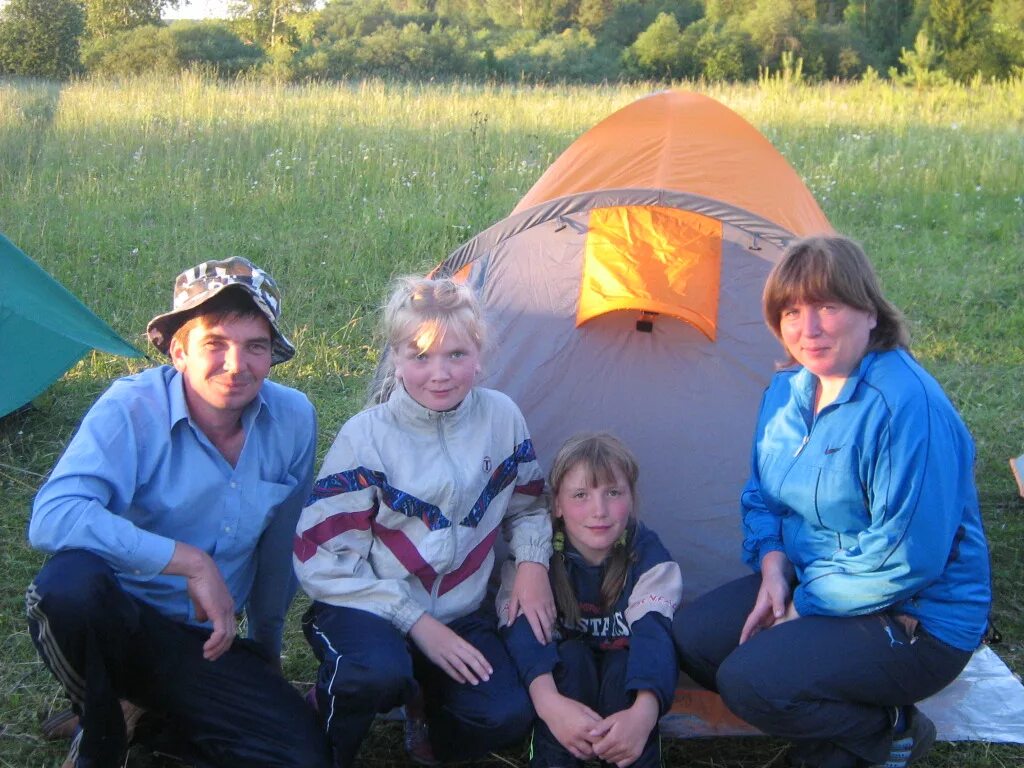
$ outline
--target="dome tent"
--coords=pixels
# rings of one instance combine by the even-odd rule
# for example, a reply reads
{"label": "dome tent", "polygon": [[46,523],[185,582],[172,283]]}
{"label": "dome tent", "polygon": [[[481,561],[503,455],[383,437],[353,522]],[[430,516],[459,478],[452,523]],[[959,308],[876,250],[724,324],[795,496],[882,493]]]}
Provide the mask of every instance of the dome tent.
{"label": "dome tent", "polygon": [[834,231],[797,173],[758,131],[726,106],[700,94],[668,91],[645,97],[614,113],[577,139],[548,169],[509,215],[457,249],[434,271],[468,281],[481,299],[493,342],[481,384],[506,392],[522,408],[545,472],[563,439],[582,430],[609,430],[636,452],[640,466],[640,514],[658,533],[682,567],[687,601],[745,571],[740,558],[739,496],[748,473],[750,447],[760,396],[783,351],[762,320],[760,299],[766,276],[789,240]]}

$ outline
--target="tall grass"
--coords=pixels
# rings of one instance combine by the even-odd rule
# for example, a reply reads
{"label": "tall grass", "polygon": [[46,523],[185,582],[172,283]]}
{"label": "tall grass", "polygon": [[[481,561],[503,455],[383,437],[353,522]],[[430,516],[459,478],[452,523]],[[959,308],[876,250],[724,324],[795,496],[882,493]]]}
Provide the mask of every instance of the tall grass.
{"label": "tall grass", "polygon": [[[187,74],[176,78],[54,84],[20,81],[0,83],[0,229],[123,334],[144,349],[142,332],[149,317],[167,308],[174,274],[204,259],[243,255],[266,267],[283,284],[285,324],[300,353],[274,375],[308,392],[320,411],[322,453],[343,420],[360,406],[367,377],[376,362],[375,310],[392,275],[429,269],[460,243],[506,214],[556,156],[578,135],[622,105],[654,90],[651,86],[537,87],[369,82],[299,86],[218,82]],[[978,440],[980,489],[997,573],[995,621],[1007,639],[999,650],[1017,672],[1024,671],[1020,640],[1024,625],[1021,506],[1005,462],[1024,447],[1024,80],[1007,83],[913,91],[882,84],[806,87],[796,83],[699,87],[745,116],[775,144],[803,176],[837,229],[861,240],[877,263],[888,294],[911,318],[916,352],[948,389]],[[146,364],[92,354],[40,399],[36,410],[0,422],[0,718],[0,767],[57,765],[59,749],[38,742],[35,713],[59,704],[59,693],[35,657],[21,621],[23,588],[42,559],[23,542],[30,499],[90,403],[112,379]],[[765,765],[777,758],[778,744],[750,741],[673,746],[674,762],[724,766]],[[972,745],[941,748],[926,764],[995,766],[1024,761],[1024,748]],[[289,636],[285,669],[294,679],[310,679],[313,666],[300,638]],[[366,764],[401,764],[384,737]]]}

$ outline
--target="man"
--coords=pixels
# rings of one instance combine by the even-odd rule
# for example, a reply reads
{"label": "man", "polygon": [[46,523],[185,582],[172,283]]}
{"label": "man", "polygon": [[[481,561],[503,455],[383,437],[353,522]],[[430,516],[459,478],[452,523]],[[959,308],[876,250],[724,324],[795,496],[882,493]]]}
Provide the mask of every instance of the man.
{"label": "man", "polygon": [[[312,768],[329,765],[325,744],[310,709],[279,672],[283,621],[296,587],[291,566],[291,544],[297,518],[311,485],[316,435],[315,411],[306,397],[297,391],[265,380],[272,365],[291,359],[295,349],[279,329],[280,297],[276,282],[249,261],[238,257],[203,263],[177,276],[172,309],[149,322],[149,340],[173,362],[117,381],[96,401],[36,498],[28,531],[32,546],[53,554],[27,591],[30,634],[44,662],[62,684],[81,722],[66,766],[104,768],[122,765],[127,745],[126,714],[138,707],[165,717],[202,766],[282,766]],[[244,610],[249,639],[236,639],[237,617]]]}

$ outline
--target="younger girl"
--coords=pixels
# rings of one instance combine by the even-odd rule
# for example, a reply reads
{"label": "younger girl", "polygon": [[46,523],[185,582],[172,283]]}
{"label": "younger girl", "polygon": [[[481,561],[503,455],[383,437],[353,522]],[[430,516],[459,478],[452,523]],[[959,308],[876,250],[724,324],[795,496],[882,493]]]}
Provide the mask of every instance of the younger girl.
{"label": "younger girl", "polygon": [[523,617],[543,639],[550,630],[555,611],[545,568],[552,551],[550,525],[542,499],[543,482],[524,419],[510,399],[495,391],[475,387],[485,335],[479,308],[472,291],[449,280],[401,279],[384,311],[390,373],[375,405],[355,415],[340,430],[298,523],[293,560],[300,583],[314,601],[304,620],[304,631],[320,663],[315,699],[332,743],[335,765],[349,767],[375,715],[422,696],[434,754],[441,759],[470,759],[515,742],[526,734],[533,713],[498,633],[493,612],[481,610],[499,528],[503,528],[517,562],[510,611]]}
{"label": "younger girl", "polygon": [[[577,765],[577,759],[597,758],[621,766],[661,766],[657,720],[671,706],[678,674],[671,631],[672,618],[681,598],[681,571],[654,533],[636,520],[635,499],[638,468],[634,458],[618,439],[608,434],[583,434],[566,441],[555,458],[550,476],[555,552],[549,568],[560,620],[554,643],[539,644],[521,618],[504,631],[506,642],[538,714],[531,747],[531,768]],[[498,598],[499,616],[512,584],[513,566]]]}

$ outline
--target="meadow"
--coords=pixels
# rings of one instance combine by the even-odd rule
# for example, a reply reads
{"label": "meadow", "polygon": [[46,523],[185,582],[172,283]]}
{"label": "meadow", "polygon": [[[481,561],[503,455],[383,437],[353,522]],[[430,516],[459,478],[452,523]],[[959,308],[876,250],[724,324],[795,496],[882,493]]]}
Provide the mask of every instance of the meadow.
{"label": "meadow", "polygon": [[[207,259],[244,255],[269,270],[284,287],[284,326],[300,351],[273,376],[307,392],[319,410],[321,456],[342,421],[359,408],[377,358],[376,311],[392,275],[428,270],[468,237],[505,216],[557,155],[592,124],[659,85],[519,87],[460,84],[392,84],[380,81],[301,86],[218,82],[188,73],[177,78],[60,84],[26,81],[0,81],[0,230],[141,350],[146,321],[169,306],[172,280],[181,269]],[[1004,639],[995,649],[1017,674],[1024,672],[1024,509],[1006,460],[1024,451],[1024,80],[916,91],[879,83],[810,86],[768,79],[758,85],[679,84],[708,93],[740,113],[770,139],[804,178],[837,230],[861,240],[879,269],[886,292],[911,320],[914,352],[947,389],[977,439],[979,492],[992,550],[996,595],[993,618]],[[0,767],[33,768],[60,765],[66,746],[42,741],[37,718],[65,703],[32,649],[23,620],[23,592],[43,558],[27,546],[24,533],[31,499],[91,402],[114,378],[152,364],[92,353],[35,402],[35,407],[0,421]],[[665,743],[669,765],[743,768],[784,765],[782,744],[756,738]],[[1024,766],[1024,745],[941,744],[921,766]],[[381,725],[363,752],[363,766],[395,766],[408,764],[394,725]],[[300,598],[289,623],[284,671],[296,683],[312,680],[315,665],[297,630]],[[502,752],[486,764],[526,766],[524,754]],[[161,764],[133,753],[129,768]]]}

